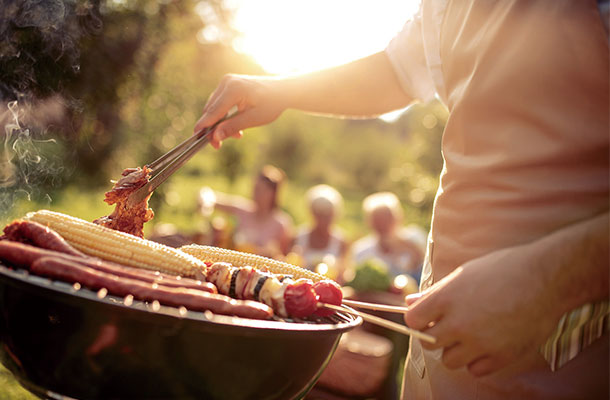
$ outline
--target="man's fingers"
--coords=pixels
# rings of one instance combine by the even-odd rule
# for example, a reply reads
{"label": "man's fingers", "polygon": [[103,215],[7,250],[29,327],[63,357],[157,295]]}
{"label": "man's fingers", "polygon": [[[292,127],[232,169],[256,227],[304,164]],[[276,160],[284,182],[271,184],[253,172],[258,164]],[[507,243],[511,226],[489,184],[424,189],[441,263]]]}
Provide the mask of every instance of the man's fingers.
{"label": "man's fingers", "polygon": [[194,130],[198,131],[204,128],[211,126],[226,115],[231,109],[239,103],[239,100],[237,96],[233,94],[234,92],[224,89],[219,92],[218,96],[213,96],[214,98],[210,100],[204,109],[204,112],[202,116],[195,125]]}
{"label": "man's fingers", "polygon": [[441,307],[436,304],[435,298],[432,292],[432,296],[428,296],[424,295],[410,305],[409,310],[404,313],[404,320],[407,326],[419,330],[423,330],[429,327],[431,324],[440,320],[444,311]]}
{"label": "man's fingers", "polygon": [[498,370],[501,366],[499,360],[493,358],[488,356],[484,356],[473,361],[469,363],[467,367],[469,372],[476,377],[487,375]]}
{"label": "man's fingers", "polygon": [[418,292],[418,293],[411,294],[406,296],[405,299],[406,305],[409,306],[410,306],[422,297],[422,292]]}
{"label": "man's fingers", "polygon": [[429,350],[434,350],[434,349],[451,347],[456,345],[456,338],[451,331],[447,329],[446,324],[444,319],[440,319],[440,321],[436,321],[431,327],[424,330],[426,334],[428,334],[436,338],[436,343],[431,343],[423,341],[421,343],[422,347]]}
{"label": "man's fingers", "polygon": [[215,103],[220,95],[223,91],[226,85],[227,79],[222,79],[217,87],[212,93],[209,97],[202,111],[202,116],[206,114],[211,104]]}
{"label": "man's fingers", "polygon": [[231,137],[239,139],[243,136],[243,132],[240,128],[236,130],[230,126],[225,126],[226,122],[223,122],[215,129],[211,136],[210,143],[214,148],[219,149],[221,146],[223,141],[228,138]]}
{"label": "man's fingers", "polygon": [[256,109],[246,109],[219,124],[213,134],[212,143],[215,147],[228,137],[234,137],[238,138],[243,135],[242,131],[247,128],[263,125],[268,122],[261,111]]}

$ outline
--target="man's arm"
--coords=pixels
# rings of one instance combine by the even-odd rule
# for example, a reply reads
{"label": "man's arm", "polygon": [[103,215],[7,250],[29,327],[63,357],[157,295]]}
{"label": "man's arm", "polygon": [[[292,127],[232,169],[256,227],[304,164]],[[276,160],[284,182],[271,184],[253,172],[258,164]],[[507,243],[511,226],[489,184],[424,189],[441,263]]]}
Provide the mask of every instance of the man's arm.
{"label": "man's arm", "polygon": [[407,325],[417,329],[424,329],[438,339],[435,345],[421,344],[428,349],[443,348],[443,362],[449,368],[467,367],[476,376],[484,375],[503,368],[528,352],[535,351],[545,342],[564,313],[586,303],[608,299],[609,290],[609,217],[607,213],[558,230],[532,243],[496,251],[466,263],[422,293],[406,298],[411,310],[404,314]]}
{"label": "man's arm", "polygon": [[284,103],[286,107],[313,113],[349,117],[373,117],[407,106],[412,100],[403,90],[385,52],[380,52],[341,66],[296,77],[284,79],[278,87],[285,96]]}
{"label": "man's arm", "polygon": [[609,298],[610,275],[609,260],[610,247],[609,230],[609,216],[607,212],[596,217],[557,231],[537,241],[532,247],[532,252],[540,258],[541,279],[545,279],[548,285],[554,286],[557,297],[555,301],[559,306],[558,311],[562,314],[587,303]]}
{"label": "man's arm", "polygon": [[226,75],[208,101],[195,127],[195,131],[212,125],[230,111],[233,107],[237,107],[238,114],[218,126],[212,139],[212,145],[217,148],[225,137],[240,136],[243,129],[266,124],[276,119],[284,110],[291,108],[318,114],[353,117],[370,117],[401,108],[409,104],[413,100],[403,92],[385,52],[380,52],[344,65],[299,76],[285,77],[260,77],[233,75]]}

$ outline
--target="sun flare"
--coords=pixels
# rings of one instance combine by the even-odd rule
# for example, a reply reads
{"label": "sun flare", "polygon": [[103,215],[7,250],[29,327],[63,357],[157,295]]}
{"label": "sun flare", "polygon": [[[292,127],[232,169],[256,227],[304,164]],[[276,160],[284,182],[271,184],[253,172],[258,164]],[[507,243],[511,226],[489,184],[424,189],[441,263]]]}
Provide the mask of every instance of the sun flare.
{"label": "sun flare", "polygon": [[417,9],[420,1],[390,0],[367,1],[359,0],[231,0],[235,12],[232,26],[241,34],[233,43],[235,49],[251,56],[269,73],[282,74],[305,72],[341,64],[382,50],[393,36],[401,29],[405,22]]}

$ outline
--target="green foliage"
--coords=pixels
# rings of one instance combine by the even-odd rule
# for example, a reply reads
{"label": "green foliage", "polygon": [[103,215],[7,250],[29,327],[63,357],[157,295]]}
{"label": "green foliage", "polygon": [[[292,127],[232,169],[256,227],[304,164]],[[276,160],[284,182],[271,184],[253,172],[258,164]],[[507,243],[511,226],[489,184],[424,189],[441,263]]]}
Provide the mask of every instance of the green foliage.
{"label": "green foliage", "polygon": [[390,287],[392,283],[386,266],[382,261],[372,258],[361,263],[354,268],[354,278],[345,284],[348,286],[352,286],[357,292],[380,291],[387,291]]}

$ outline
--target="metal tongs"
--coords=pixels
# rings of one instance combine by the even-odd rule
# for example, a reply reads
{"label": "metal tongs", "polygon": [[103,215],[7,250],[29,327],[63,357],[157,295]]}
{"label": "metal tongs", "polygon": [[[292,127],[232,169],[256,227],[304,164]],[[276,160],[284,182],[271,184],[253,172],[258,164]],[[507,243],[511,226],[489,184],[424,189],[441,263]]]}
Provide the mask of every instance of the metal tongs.
{"label": "metal tongs", "polygon": [[151,170],[148,183],[133,192],[128,198],[128,203],[134,205],[143,201],[162,183],[181,167],[201,149],[205,145],[210,141],[211,134],[220,123],[235,115],[235,110],[231,110],[227,115],[211,126],[202,129],[154,161],[145,166]]}

